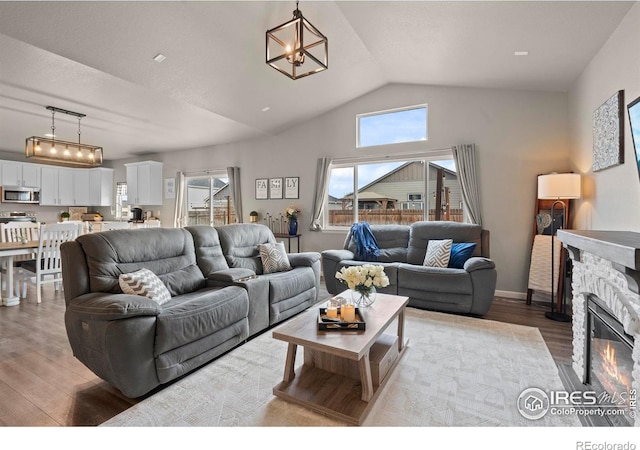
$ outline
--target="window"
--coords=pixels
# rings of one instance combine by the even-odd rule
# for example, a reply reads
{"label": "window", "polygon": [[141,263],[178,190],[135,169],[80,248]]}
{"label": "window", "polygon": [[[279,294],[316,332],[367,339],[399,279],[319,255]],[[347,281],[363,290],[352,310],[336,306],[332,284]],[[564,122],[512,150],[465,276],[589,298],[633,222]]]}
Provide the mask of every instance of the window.
{"label": "window", "polygon": [[426,141],[428,136],[427,129],[427,105],[421,105],[412,107],[389,111],[362,114],[357,116],[357,147],[364,147],[422,141]]}
{"label": "window", "polygon": [[387,161],[336,163],[332,165],[329,181],[325,222],[328,227],[350,227],[354,222],[365,221],[371,224],[410,224],[417,221],[428,220],[443,220],[463,222],[463,212],[460,206],[462,198],[453,159],[431,160],[425,157],[395,161]]}
{"label": "window", "polygon": [[187,223],[189,226],[196,225],[204,225],[217,226],[235,222],[235,215],[228,178],[226,172],[221,172],[218,174],[211,174],[204,176],[187,177],[185,185],[186,192],[187,214]]}
{"label": "window", "polygon": [[116,182],[116,200],[114,204],[111,209],[111,213],[115,218],[117,220],[129,220],[129,208],[127,200],[127,182]]}

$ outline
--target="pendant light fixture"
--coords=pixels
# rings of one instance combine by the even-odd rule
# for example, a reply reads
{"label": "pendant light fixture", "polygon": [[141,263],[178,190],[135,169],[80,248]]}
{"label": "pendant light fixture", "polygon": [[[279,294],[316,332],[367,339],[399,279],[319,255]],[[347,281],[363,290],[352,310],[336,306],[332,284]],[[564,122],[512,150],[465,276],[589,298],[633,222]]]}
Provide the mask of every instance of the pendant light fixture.
{"label": "pendant light fixture", "polygon": [[293,12],[293,19],[277,27],[271,29],[266,32],[266,63],[293,80],[326,70],[328,66],[328,39],[304,17],[298,7],[298,1],[296,1],[296,8]]}
{"label": "pendant light fixture", "polygon": [[[26,158],[66,166],[80,166],[93,167],[102,165],[103,159],[103,148],[95,146],[81,143],[81,119],[87,115],[51,106],[45,108],[51,112],[52,120],[51,133],[51,137],[41,137],[33,136],[26,139],[25,154]],[[77,117],[78,121],[78,139],[77,143],[56,139],[55,113],[61,113]]]}

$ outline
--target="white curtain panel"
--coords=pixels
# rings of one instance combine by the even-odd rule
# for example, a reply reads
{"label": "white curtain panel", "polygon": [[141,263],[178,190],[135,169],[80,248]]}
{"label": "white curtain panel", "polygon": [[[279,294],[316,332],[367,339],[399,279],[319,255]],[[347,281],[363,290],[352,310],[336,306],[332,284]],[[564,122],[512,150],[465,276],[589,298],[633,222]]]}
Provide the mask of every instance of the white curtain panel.
{"label": "white curtain panel", "polygon": [[322,219],[323,211],[328,189],[329,178],[329,174],[331,163],[331,159],[327,158],[320,158],[317,163],[316,180],[315,189],[312,207],[312,220],[310,228],[311,231],[322,231]]}
{"label": "white curtain panel", "polygon": [[183,227],[187,225],[187,219],[185,216],[186,212],[185,203],[185,174],[182,172],[177,172],[176,177],[176,195],[174,215],[174,227],[177,228]]}
{"label": "white curtain panel", "polygon": [[475,224],[482,225],[478,172],[476,161],[476,157],[475,144],[466,144],[451,147],[461,188],[465,210],[471,223]]}
{"label": "white curtain panel", "polygon": [[227,167],[227,171],[229,180],[229,184],[233,201],[237,223],[243,223],[242,202],[240,172],[240,167]]}

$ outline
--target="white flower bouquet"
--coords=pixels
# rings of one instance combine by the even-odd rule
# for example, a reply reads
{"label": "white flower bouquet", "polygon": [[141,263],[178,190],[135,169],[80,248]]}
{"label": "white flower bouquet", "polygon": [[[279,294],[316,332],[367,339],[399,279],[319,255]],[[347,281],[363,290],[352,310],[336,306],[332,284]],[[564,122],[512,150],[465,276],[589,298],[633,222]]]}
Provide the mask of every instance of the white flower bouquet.
{"label": "white flower bouquet", "polygon": [[343,267],[340,271],[336,272],[335,276],[341,283],[346,284],[348,288],[358,293],[361,299],[363,296],[365,299],[355,302],[359,303],[364,301],[365,306],[374,302],[368,298],[375,292],[375,288],[381,288],[389,286],[389,280],[384,271],[384,267],[380,265],[365,264],[360,266]]}

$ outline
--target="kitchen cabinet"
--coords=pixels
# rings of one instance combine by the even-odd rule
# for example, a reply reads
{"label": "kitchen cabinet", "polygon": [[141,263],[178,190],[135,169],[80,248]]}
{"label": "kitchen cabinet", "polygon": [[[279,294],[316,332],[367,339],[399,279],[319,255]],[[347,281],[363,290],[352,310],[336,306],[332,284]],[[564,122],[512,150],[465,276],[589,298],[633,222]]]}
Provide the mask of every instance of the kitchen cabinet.
{"label": "kitchen cabinet", "polygon": [[163,195],[162,163],[154,161],[146,161],[142,162],[125,164],[126,169],[127,189],[127,196],[129,205],[162,205]]}
{"label": "kitchen cabinet", "polygon": [[90,201],[89,206],[112,206],[113,202],[113,183],[114,173],[113,169],[105,168],[95,168],[89,170],[90,174],[89,189]]}
{"label": "kitchen cabinet", "polygon": [[76,205],[75,201],[74,182],[74,169],[57,167],[42,167],[41,172],[41,182],[40,205],[45,206],[72,206]]}
{"label": "kitchen cabinet", "polygon": [[72,187],[73,194],[73,205],[78,206],[91,206],[91,194],[90,189],[91,171],[87,169],[73,169],[73,189]]}
{"label": "kitchen cabinet", "polygon": [[1,161],[1,167],[2,185],[7,186],[38,187],[40,187],[40,166],[36,164],[23,163],[12,161]]}

